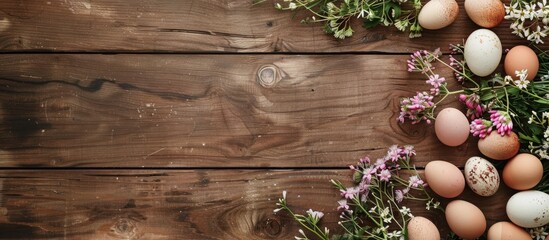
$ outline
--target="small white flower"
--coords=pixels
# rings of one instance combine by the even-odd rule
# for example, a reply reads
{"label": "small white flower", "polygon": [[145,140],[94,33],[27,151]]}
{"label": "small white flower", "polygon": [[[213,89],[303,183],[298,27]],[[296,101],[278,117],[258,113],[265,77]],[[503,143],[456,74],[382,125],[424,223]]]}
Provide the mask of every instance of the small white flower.
{"label": "small white flower", "polygon": [[525,79],[518,79],[520,80],[515,80],[514,82],[516,86],[520,89],[524,89],[528,87],[529,81]]}
{"label": "small white flower", "polygon": [[290,4],[289,2],[289,7],[291,10],[295,10],[297,7],[296,3],[292,2]]}
{"label": "small white flower", "polygon": [[546,238],[549,234],[549,233],[546,232],[546,227],[536,227],[538,228],[534,228],[530,229],[530,234],[533,239],[538,240],[542,240]]}
{"label": "small white flower", "polygon": [[403,215],[407,215],[411,212],[410,208],[405,207],[404,205],[400,210],[399,208],[399,212]]}
{"label": "small white flower", "polygon": [[511,83],[512,81],[513,83],[513,80],[511,76],[509,75],[508,75],[504,77],[504,84],[507,85]]}
{"label": "small white flower", "polygon": [[400,231],[393,230],[395,231],[392,232],[387,234],[387,237],[391,239],[392,238],[400,238],[402,236],[402,232]]}

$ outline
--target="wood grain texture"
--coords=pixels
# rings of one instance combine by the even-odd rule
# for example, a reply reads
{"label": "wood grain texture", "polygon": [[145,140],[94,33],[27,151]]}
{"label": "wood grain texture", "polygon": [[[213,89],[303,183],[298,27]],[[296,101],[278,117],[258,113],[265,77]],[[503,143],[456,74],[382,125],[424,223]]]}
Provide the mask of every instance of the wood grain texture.
{"label": "wood grain texture", "polygon": [[[366,154],[380,157],[391,144],[414,144],[419,152],[417,162],[420,167],[432,160],[445,159],[461,167],[469,157],[478,154],[475,138],[457,148],[443,146],[436,138],[431,125],[397,124],[398,104],[400,97],[414,95],[416,90],[429,89],[422,76],[394,68],[405,65],[406,57],[374,55],[333,56],[229,55],[216,56],[206,55],[26,55],[0,55],[0,103],[0,150],[0,167],[298,167],[345,167]],[[449,98],[448,102],[456,106],[456,101]],[[451,79],[449,71],[442,72]]]}
{"label": "wood grain texture", "polygon": [[[406,33],[402,33],[393,28],[378,28],[370,30],[364,30],[358,20],[354,22],[355,37],[344,40],[337,40],[323,32],[321,25],[304,25],[299,23],[301,18],[306,13],[298,13],[294,19],[292,12],[280,12],[274,9],[274,1],[268,1],[263,4],[252,6],[252,0],[230,0],[214,1],[204,0],[182,1],[156,0],[152,1],[96,0],[50,0],[0,1],[0,51],[6,52],[29,51],[79,51],[92,52],[151,51],[186,52],[391,52],[410,52],[417,49],[433,49],[441,46],[445,51],[449,43],[460,43],[473,31],[479,28],[467,17],[461,0],[459,17],[454,24],[447,28],[437,31],[424,31],[424,37],[417,39],[409,39]],[[528,43],[511,34],[509,27],[510,22],[506,21],[494,30],[504,43],[504,48]]]}
{"label": "wood grain texture", "polygon": [[[292,239],[300,227],[284,213],[273,214],[276,202],[283,190],[288,190],[288,202],[295,212],[303,213],[310,207],[326,213],[322,223],[337,232],[338,213],[336,209],[339,192],[329,184],[329,179],[339,179],[345,182],[350,176],[350,170],[300,170],[269,171],[211,170],[177,171],[135,170],[131,171],[109,170],[78,171],[52,170],[44,172],[12,170],[0,172],[1,195],[0,202],[0,239],[214,239]],[[485,213],[489,226],[496,221],[505,219],[505,201],[513,192],[503,187],[494,197],[478,197],[468,190],[459,198],[474,202]],[[410,203],[415,215],[429,217],[440,229],[444,236],[447,232],[443,214],[437,211],[427,211],[421,203]]]}

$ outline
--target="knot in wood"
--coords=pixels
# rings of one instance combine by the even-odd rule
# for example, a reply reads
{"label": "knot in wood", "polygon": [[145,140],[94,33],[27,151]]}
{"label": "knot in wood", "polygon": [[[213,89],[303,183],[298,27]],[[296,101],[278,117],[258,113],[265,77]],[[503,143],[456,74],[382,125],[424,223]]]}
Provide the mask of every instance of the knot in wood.
{"label": "knot in wood", "polygon": [[127,239],[133,239],[137,234],[137,226],[135,222],[133,220],[125,218],[120,218],[111,228],[111,230],[114,235],[120,238]]}
{"label": "knot in wood", "polygon": [[263,226],[265,233],[272,237],[277,236],[280,234],[281,230],[281,226],[279,222],[275,219],[273,219],[269,218],[264,221]]}
{"label": "knot in wood", "polygon": [[280,80],[280,76],[278,70],[275,66],[269,65],[260,68],[258,72],[258,80],[257,80],[260,85],[266,88],[270,88],[275,86],[276,83]]}

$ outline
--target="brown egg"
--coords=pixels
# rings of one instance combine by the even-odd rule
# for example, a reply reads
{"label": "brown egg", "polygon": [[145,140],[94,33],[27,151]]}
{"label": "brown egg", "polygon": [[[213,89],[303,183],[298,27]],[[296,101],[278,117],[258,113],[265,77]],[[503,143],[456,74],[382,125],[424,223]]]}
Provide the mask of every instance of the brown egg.
{"label": "brown egg", "polygon": [[540,160],[535,156],[531,154],[527,153],[521,153],[516,156],[507,162],[507,163],[504,167],[502,176],[504,181],[507,186],[513,189],[518,190],[526,190],[532,188],[540,182],[542,178],[543,174],[543,166]]}
{"label": "brown egg", "polygon": [[471,20],[481,27],[488,28],[492,28],[498,26],[503,20],[505,15],[505,11],[504,4],[499,0],[465,0],[464,6],[467,14]]}
{"label": "brown egg", "polygon": [[438,139],[444,144],[448,146],[457,146],[463,144],[467,139],[469,135],[470,126],[467,118],[462,112],[457,109],[453,108],[445,108],[439,112],[436,118],[435,123],[435,132]]}
{"label": "brown egg", "polygon": [[478,141],[478,147],[479,151],[487,157],[494,160],[504,160],[509,159],[513,157],[518,153],[520,146],[519,140],[517,135],[513,132],[509,135],[502,136],[496,132],[493,132],[485,138]]}
{"label": "brown egg", "polygon": [[437,227],[429,220],[423,217],[417,216],[411,219],[407,226],[408,232],[408,240],[440,240],[440,234]]}
{"label": "brown egg", "polygon": [[530,234],[526,232],[523,228],[519,227],[512,223],[508,222],[498,222],[491,226],[488,232],[487,237],[488,240],[531,240]]}
{"label": "brown egg", "polygon": [[536,53],[531,49],[526,46],[520,45],[512,48],[507,54],[505,58],[504,65],[505,70],[506,74],[511,76],[515,79],[520,78],[514,72],[526,69],[528,74],[527,79],[529,80],[533,80],[537,73],[539,69],[539,60]]}
{"label": "brown egg", "polygon": [[461,194],[464,190],[465,186],[465,180],[463,175],[461,171],[454,165],[448,162],[444,161],[430,161],[425,167],[425,178],[430,188],[437,194],[443,197],[448,198],[452,198],[456,197]]}
{"label": "brown egg", "polygon": [[486,228],[486,220],[484,215],[480,209],[474,205],[468,202],[461,200],[454,200],[447,205],[445,212],[445,214],[448,225],[453,232],[460,237],[466,239],[474,239],[482,235]]}

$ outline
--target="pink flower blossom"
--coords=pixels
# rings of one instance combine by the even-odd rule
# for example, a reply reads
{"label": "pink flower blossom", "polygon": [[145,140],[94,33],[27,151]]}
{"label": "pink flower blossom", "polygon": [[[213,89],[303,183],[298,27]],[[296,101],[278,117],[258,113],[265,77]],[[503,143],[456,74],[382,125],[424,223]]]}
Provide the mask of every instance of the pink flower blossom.
{"label": "pink flower blossom", "polygon": [[387,154],[385,157],[386,160],[389,160],[393,162],[397,162],[398,160],[401,156],[402,149],[399,148],[398,145],[392,145],[388,150]]}
{"label": "pink flower blossom", "polygon": [[465,104],[468,110],[467,111],[466,115],[469,116],[471,120],[476,118],[480,118],[483,114],[486,109],[487,108],[480,104],[480,96],[474,93],[469,95],[461,94],[460,93],[459,100],[459,101]]}
{"label": "pink flower blossom", "polygon": [[359,187],[351,187],[344,190],[340,190],[343,197],[347,199],[352,199],[359,194],[360,190],[359,191]]}
{"label": "pink flower blossom", "polygon": [[440,88],[445,82],[445,78],[443,77],[441,77],[437,74],[436,74],[429,76],[429,79],[425,82],[428,83],[433,87],[430,90],[431,94],[436,96],[437,95],[440,93]]}
{"label": "pink flower blossom", "polygon": [[414,97],[402,99],[400,103],[400,114],[397,120],[404,124],[405,119],[408,119],[412,121],[412,124],[418,123],[424,120],[429,124],[431,122],[429,116],[433,109],[435,105],[433,101],[434,96],[433,96],[426,92],[418,92]]}
{"label": "pink flower blossom", "polygon": [[405,145],[403,148],[402,153],[404,158],[405,157],[410,157],[416,155],[416,153],[413,146],[411,145]]}
{"label": "pink flower blossom", "polygon": [[474,135],[472,136],[477,136],[482,139],[483,139],[491,133],[493,127],[493,123],[490,121],[479,118],[474,120],[473,120],[470,125],[470,132]]}
{"label": "pink flower blossom", "polygon": [[503,111],[497,110],[492,110],[488,112],[492,115],[490,115],[490,119],[493,123],[493,124],[496,128],[498,133],[503,136],[506,134],[510,134],[513,128],[513,124],[511,119],[508,113]]}
{"label": "pink flower blossom", "polygon": [[424,184],[424,181],[422,180],[421,179],[418,175],[413,175],[415,176],[410,176],[409,179],[409,185],[407,186],[412,187],[416,188],[419,187],[419,186]]}
{"label": "pink flower blossom", "polygon": [[378,158],[374,164],[375,168],[381,170],[383,170],[387,168],[386,161],[386,159],[384,158]]}
{"label": "pink flower blossom", "polygon": [[382,181],[389,182],[389,181],[391,177],[391,172],[389,170],[385,169],[386,170],[382,170],[378,175],[378,176],[381,182]]}
{"label": "pink flower blossom", "polygon": [[368,156],[366,156],[359,159],[360,163],[368,163],[369,164],[371,160],[370,159]]}
{"label": "pink flower blossom", "polygon": [[407,62],[408,71],[411,72],[417,72],[426,73],[435,69],[435,67],[431,64],[435,59],[436,58],[441,55],[440,49],[436,49],[436,50],[431,53],[431,52],[425,50],[421,50],[417,51],[410,55],[410,59]]}
{"label": "pink flower blossom", "polygon": [[338,203],[339,207],[338,205],[337,210],[349,210],[349,206],[346,199],[341,199],[343,200],[339,200]]}
{"label": "pink flower blossom", "polygon": [[397,203],[403,202],[402,201],[404,197],[404,194],[403,194],[402,190],[395,190],[395,199]]}

